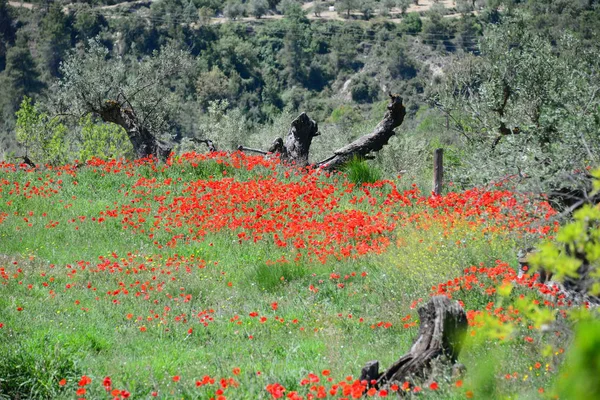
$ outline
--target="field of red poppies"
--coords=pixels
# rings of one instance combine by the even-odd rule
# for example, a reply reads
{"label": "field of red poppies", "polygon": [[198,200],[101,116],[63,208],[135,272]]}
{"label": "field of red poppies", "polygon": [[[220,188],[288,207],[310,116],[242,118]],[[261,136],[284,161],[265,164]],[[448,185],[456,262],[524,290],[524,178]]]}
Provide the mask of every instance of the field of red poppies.
{"label": "field of red poppies", "polygon": [[[289,168],[263,158],[234,153],[186,154],[160,165],[148,160],[132,162],[95,160],[84,165],[31,169],[3,162],[0,169],[0,398],[75,398],[98,399],[149,398],[230,399],[395,397],[394,392],[426,398],[552,398],[568,338],[558,329],[547,329],[547,323],[570,307],[569,303],[530,276],[517,277],[516,250],[553,235],[559,226],[549,221],[555,211],[546,203],[510,191],[500,185],[437,196],[422,191],[404,177],[358,186],[342,174]],[[458,359],[467,367],[463,376],[410,381],[377,390],[358,380],[361,367],[369,360],[378,359],[385,368],[408,350],[418,331],[418,306],[437,293],[460,301],[470,319],[466,345]]]}

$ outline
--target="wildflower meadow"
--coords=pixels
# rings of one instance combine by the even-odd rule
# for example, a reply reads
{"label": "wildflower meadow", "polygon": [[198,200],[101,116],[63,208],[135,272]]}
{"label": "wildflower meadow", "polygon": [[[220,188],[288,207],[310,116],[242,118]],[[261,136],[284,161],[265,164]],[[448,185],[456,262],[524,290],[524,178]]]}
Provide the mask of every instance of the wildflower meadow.
{"label": "wildflower meadow", "polygon": [[[7,163],[0,163],[0,389],[4,398],[111,399],[139,398],[184,399],[343,399],[399,396],[439,399],[553,398],[559,394],[562,369],[572,337],[553,320],[566,317],[573,304],[553,288],[538,282],[534,273],[518,275],[517,250],[557,234],[556,212],[544,200],[513,192],[501,184],[435,196],[403,176],[357,185],[345,174],[291,168],[263,157],[215,152],[207,154],[186,153],[160,164],[148,159],[133,161],[100,161],[34,169]],[[419,330],[418,307],[434,295],[445,295],[460,302],[468,316],[468,332],[458,360],[466,367],[460,375],[439,374],[377,389],[358,377],[366,361],[377,359],[386,368],[409,349]]]}

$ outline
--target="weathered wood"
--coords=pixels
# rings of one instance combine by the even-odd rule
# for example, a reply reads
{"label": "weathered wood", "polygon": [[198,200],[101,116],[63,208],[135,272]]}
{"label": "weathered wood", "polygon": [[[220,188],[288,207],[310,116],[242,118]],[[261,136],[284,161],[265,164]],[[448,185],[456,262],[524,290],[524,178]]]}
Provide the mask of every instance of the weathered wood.
{"label": "weathered wood", "polygon": [[318,124],[313,120],[308,117],[306,113],[302,113],[295,119],[292,122],[285,141],[281,138],[275,139],[267,151],[256,149],[246,147],[242,145],[238,145],[238,150],[242,151],[253,152],[265,155],[272,154],[278,154],[281,159],[285,163],[303,167],[308,165],[308,160],[311,143],[313,138],[320,135],[318,128]]}
{"label": "weathered wood", "polygon": [[240,145],[237,147],[238,151],[247,152],[252,152],[260,154],[265,155],[269,154],[269,152],[263,150],[250,148]]}
{"label": "weathered wood", "polygon": [[[302,113],[292,122],[288,134],[283,143],[283,147],[281,153],[282,160],[302,167],[308,165],[308,161],[310,148],[313,138],[320,135],[318,129],[318,125],[314,120],[310,119],[306,113]],[[276,140],[271,148],[276,151],[280,149],[279,142]]]}
{"label": "weathered wood", "polygon": [[354,157],[359,157],[364,158],[370,153],[379,151],[386,145],[391,137],[395,134],[394,129],[402,124],[406,113],[402,98],[398,96],[390,94],[390,102],[387,107],[387,110],[383,118],[371,133],[364,135],[353,142],[335,151],[333,156],[316,164],[316,166],[326,170],[337,170]]}
{"label": "weathered wood", "polygon": [[268,148],[268,153],[283,153],[285,152],[283,140],[282,138],[278,138],[273,141],[272,145]]}
{"label": "weathered wood", "polygon": [[[418,310],[421,323],[419,330],[419,335],[408,353],[404,355],[381,375],[377,381],[377,388],[394,383],[402,383],[417,377],[425,378],[429,372],[432,361],[439,359],[443,356],[448,363],[455,364],[467,330],[467,320],[465,312],[457,301],[449,299],[445,296],[435,296],[427,303]],[[365,368],[369,371],[368,366],[373,364],[372,360]]]}
{"label": "weathered wood", "polygon": [[133,109],[125,107],[121,104],[115,101],[106,101],[98,112],[101,118],[106,122],[114,123],[124,128],[132,144],[137,157],[138,158],[153,156],[164,162],[169,156],[172,150],[172,145],[162,141],[155,137],[139,120]]}
{"label": "weathered wood", "polygon": [[[356,156],[365,159],[373,159],[372,153],[381,150],[395,133],[394,129],[403,122],[406,112],[401,97],[390,94],[390,101],[383,119],[379,123],[372,132],[335,151],[333,155],[322,161],[318,162],[313,166],[327,170],[337,170],[351,159]],[[277,138],[266,152],[262,150],[246,148],[240,145],[237,150],[257,152],[263,154],[272,153],[279,154],[282,160],[286,163],[304,167],[309,164],[309,153],[313,138],[320,135],[317,123],[308,117],[305,113],[301,113],[292,123],[286,139]]]}
{"label": "weathered wood", "polygon": [[374,381],[376,382],[380,377],[381,375],[379,372],[379,365],[380,367],[379,361],[375,360],[366,363],[364,367],[362,368],[360,377],[360,381],[366,381],[371,387],[371,382]]}
{"label": "weathered wood", "polygon": [[26,156],[19,156],[15,158],[20,159],[24,160],[23,161],[22,164],[25,164],[32,168],[36,168],[36,166],[34,162],[27,156],[29,155],[24,155]]}
{"label": "weathered wood", "polygon": [[443,148],[437,148],[434,153],[434,168],[433,187],[432,191],[437,196],[441,195],[443,184]]}

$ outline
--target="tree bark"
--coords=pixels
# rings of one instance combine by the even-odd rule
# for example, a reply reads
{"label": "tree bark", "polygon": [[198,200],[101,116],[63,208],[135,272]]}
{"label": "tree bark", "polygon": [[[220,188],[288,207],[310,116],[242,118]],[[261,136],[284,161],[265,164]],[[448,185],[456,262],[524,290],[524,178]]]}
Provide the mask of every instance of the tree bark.
{"label": "tree bark", "polygon": [[[373,158],[370,153],[379,151],[386,145],[391,137],[395,134],[394,129],[402,124],[406,111],[401,97],[390,94],[390,101],[383,119],[379,123],[372,132],[363,136],[351,143],[335,151],[332,156],[314,165],[316,167],[328,170],[336,170],[340,168],[355,156],[365,159]],[[320,135],[317,123],[308,117],[304,112],[298,117],[292,123],[285,141],[278,137],[267,151],[247,148],[242,145],[238,146],[238,150],[257,152],[262,154],[271,153],[279,154],[282,160],[288,163],[303,167],[308,165],[309,153],[313,138]]]}
{"label": "tree bark", "polygon": [[319,167],[328,170],[337,170],[354,157],[366,158],[372,152],[376,152],[380,150],[388,143],[390,138],[395,134],[394,129],[402,124],[406,113],[402,98],[398,96],[390,94],[390,102],[387,107],[387,110],[383,118],[371,133],[363,136],[351,143],[335,151],[333,156],[316,164]]}
{"label": "tree bark", "polygon": [[122,107],[118,102],[109,100],[105,102],[103,106],[98,113],[105,122],[112,122],[124,128],[132,144],[137,157],[138,158],[153,156],[162,161],[166,161],[172,150],[172,145],[158,139],[145,127],[140,122],[134,111],[130,108]]}
{"label": "tree bark", "polygon": [[272,146],[269,150],[278,151],[279,149],[283,161],[293,164],[297,166],[304,167],[308,165],[308,161],[310,148],[313,138],[320,135],[318,128],[318,124],[307,116],[304,112],[292,121],[290,129],[287,136],[283,142],[283,148],[280,140],[275,140]]}
{"label": "tree bark", "polygon": [[409,352],[403,356],[383,373],[378,373],[378,361],[369,361],[363,370],[361,376],[369,382],[376,379],[375,387],[382,387],[394,383],[402,383],[417,377],[426,378],[429,372],[432,361],[443,356],[446,361],[452,364],[456,363],[467,329],[467,320],[465,312],[457,301],[451,300],[444,296],[436,296],[418,310],[421,323],[418,336]]}

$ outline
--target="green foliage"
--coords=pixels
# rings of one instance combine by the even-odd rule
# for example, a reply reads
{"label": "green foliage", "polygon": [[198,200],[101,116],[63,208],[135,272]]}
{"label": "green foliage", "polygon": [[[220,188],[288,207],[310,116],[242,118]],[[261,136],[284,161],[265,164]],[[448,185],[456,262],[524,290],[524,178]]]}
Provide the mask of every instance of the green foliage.
{"label": "green foliage", "polygon": [[359,186],[365,183],[373,183],[381,179],[382,174],[380,170],[373,166],[368,164],[365,160],[359,157],[355,157],[346,163],[343,169],[347,175],[349,181]]}
{"label": "green foliage", "polygon": [[62,10],[62,5],[55,3],[50,7],[48,12],[41,21],[42,39],[41,49],[43,57],[44,72],[49,72],[53,78],[59,75],[60,64],[63,58],[72,45],[71,41],[72,21]]}
{"label": "green foliage", "polygon": [[558,382],[557,386],[558,394],[561,399],[565,399],[600,398],[600,381],[596,378],[600,372],[600,321],[591,319],[580,323],[576,330],[575,336],[573,344],[569,350],[567,360],[561,371],[561,378]]}
{"label": "green foliage", "polygon": [[39,111],[30,98],[25,97],[17,114],[16,139],[24,148],[26,153],[34,162],[42,164],[59,165],[77,160],[84,162],[94,157],[104,159],[127,157],[132,155],[133,149],[125,131],[120,127],[113,124],[95,123],[89,114],[80,121],[79,127],[70,130],[56,118],[51,118],[46,114]]}
{"label": "green foliage", "polygon": [[422,21],[418,13],[412,12],[403,17],[400,26],[401,29],[408,34],[412,34],[413,35],[419,33],[422,29]]}
{"label": "green foliage", "polygon": [[[547,242],[539,247],[539,251],[531,256],[531,262],[534,267],[542,267],[554,274],[555,279],[562,280],[566,278],[583,279],[585,287],[590,293],[596,295],[600,294],[600,238],[600,209],[587,205],[573,213],[573,221],[561,227],[556,237],[556,243]],[[585,261],[590,267],[585,276],[581,276],[580,268]]]}
{"label": "green foliage", "polygon": [[407,10],[410,6],[411,2],[411,0],[397,0],[396,3],[398,7],[401,11],[403,15],[405,15]]}
{"label": "green foliage", "polygon": [[443,13],[437,11],[432,8],[428,15],[429,16],[422,28],[423,39],[424,43],[428,44],[433,47],[438,47],[444,49],[453,49],[452,44],[450,41],[454,34],[454,26],[447,20],[449,19],[443,17]]}
{"label": "green foliage", "polygon": [[335,3],[335,7],[338,13],[345,13],[345,18],[349,17],[351,12],[359,7],[359,0],[337,0]]}
{"label": "green foliage", "polygon": [[169,130],[176,126],[176,115],[179,110],[175,82],[176,78],[185,79],[192,65],[189,54],[172,46],[168,46],[139,61],[131,62],[120,57],[114,58],[109,57],[109,50],[96,40],[89,42],[89,48],[81,53],[73,52],[61,66],[62,78],[53,86],[56,93],[52,100],[51,106],[57,114],[81,116],[91,113],[104,119],[103,110],[108,101],[115,102],[123,107],[128,106],[134,113],[139,123],[157,137],[168,136]]}
{"label": "green foliage", "polygon": [[21,108],[17,111],[16,138],[18,142],[24,146],[26,154],[36,163],[56,165],[64,164],[68,159],[69,146],[66,141],[67,128],[56,119],[48,117],[46,114],[39,111],[30,98],[25,97],[21,104]]}
{"label": "green foliage", "polygon": [[277,5],[277,10],[281,13],[288,16],[294,15],[300,13],[302,13],[301,5],[299,1],[297,0],[281,0]]}
{"label": "green foliage", "polygon": [[7,0],[0,0],[0,72],[4,70],[6,63],[6,56],[7,46],[13,43],[15,39],[15,29],[13,20],[13,16]]}
{"label": "green foliage", "polygon": [[245,11],[244,5],[238,0],[227,0],[224,7],[223,11],[225,16],[230,19],[235,20],[243,15]]}
{"label": "green foliage", "polygon": [[246,119],[237,108],[229,110],[229,103],[227,100],[209,102],[208,113],[202,118],[199,125],[200,138],[208,138],[214,141],[222,150],[235,151],[240,144],[245,143],[244,138],[246,136],[248,127]]}
{"label": "green foliage", "polygon": [[84,5],[76,11],[73,27],[77,33],[77,38],[84,43],[100,34],[101,30],[107,27],[108,23],[103,15],[94,11],[91,7]]}
{"label": "green foliage", "polygon": [[235,83],[235,79],[228,79],[226,75],[217,67],[213,67],[209,72],[205,72],[200,74],[196,82],[196,89],[197,99],[199,103],[206,107],[210,101],[229,99],[233,97],[237,90]]}
{"label": "green foliage", "polygon": [[42,92],[45,86],[40,76],[38,69],[29,49],[27,42],[27,38],[23,35],[19,35],[14,46],[9,48],[6,52],[5,61],[5,69],[0,76],[0,86],[4,89],[0,103],[3,121],[9,121],[14,117],[14,113],[25,96],[33,97]]}
{"label": "green foliage", "polygon": [[372,77],[362,74],[354,78],[351,83],[350,88],[351,95],[353,100],[359,103],[370,103],[374,101],[378,98],[380,90],[378,84]]}
{"label": "green foliage", "polygon": [[358,5],[358,10],[362,13],[365,20],[367,20],[371,18],[374,12],[375,4],[376,3],[372,0],[359,0]]}
{"label": "green foliage", "polygon": [[418,73],[418,64],[408,53],[407,45],[399,41],[395,41],[385,48],[386,63],[391,76],[394,79],[409,80],[416,77]]}
{"label": "green foliage", "polygon": [[266,13],[269,9],[269,4],[267,0],[251,0],[249,3],[249,10],[250,14],[254,16],[258,19],[264,15],[266,14]]}
{"label": "green foliage", "polygon": [[91,116],[90,114],[82,119],[80,123],[79,142],[79,150],[76,152],[78,161],[84,162],[92,158],[108,159],[131,158],[133,155],[133,149],[126,132],[123,128],[115,124],[105,123],[95,123]]}
{"label": "green foliage", "polygon": [[354,107],[346,105],[341,105],[334,109],[331,114],[329,118],[329,122],[334,123],[339,123],[356,122],[355,119],[357,116],[357,111]]}
{"label": "green foliage", "polygon": [[529,190],[548,192],[566,185],[565,175],[577,170],[583,170],[595,161],[600,148],[600,139],[597,134],[600,120],[599,46],[586,46],[572,35],[565,34],[555,42],[530,28],[531,17],[521,16],[507,21],[500,26],[488,25],[481,47],[482,57],[468,57],[450,66],[449,74],[440,89],[436,100],[451,116],[456,128],[463,134],[472,156],[464,160],[463,168],[453,171],[457,182],[469,177],[469,184],[477,184],[509,175],[528,176],[520,183]]}
{"label": "green foliage", "polygon": [[326,10],[326,8],[322,1],[317,1],[313,3],[313,7],[312,10],[313,14],[317,17],[319,17],[321,12]]}

